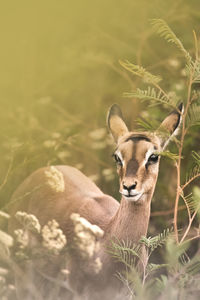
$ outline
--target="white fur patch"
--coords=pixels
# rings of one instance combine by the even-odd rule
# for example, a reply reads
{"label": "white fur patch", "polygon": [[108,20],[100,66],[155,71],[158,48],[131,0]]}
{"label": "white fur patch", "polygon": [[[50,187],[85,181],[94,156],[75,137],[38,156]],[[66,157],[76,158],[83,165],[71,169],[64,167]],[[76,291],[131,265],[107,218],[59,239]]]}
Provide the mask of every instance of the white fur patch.
{"label": "white fur patch", "polygon": [[155,151],[153,145],[152,148],[151,148],[147,151],[145,155],[145,159],[143,164],[146,165],[146,163],[147,163],[149,158]]}
{"label": "white fur patch", "polygon": [[119,157],[121,161],[123,166],[124,166],[124,160],[123,160],[121,152],[118,150],[116,153],[117,156],[118,154],[118,158]]}

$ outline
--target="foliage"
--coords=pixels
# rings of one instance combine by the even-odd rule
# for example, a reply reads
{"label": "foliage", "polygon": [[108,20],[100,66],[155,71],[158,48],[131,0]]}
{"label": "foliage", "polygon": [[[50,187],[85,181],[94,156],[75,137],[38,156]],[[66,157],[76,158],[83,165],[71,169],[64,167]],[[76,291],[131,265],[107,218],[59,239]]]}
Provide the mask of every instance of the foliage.
{"label": "foliage", "polygon": [[[200,258],[199,254],[195,255],[191,260],[187,254],[187,251],[189,247],[188,243],[177,244],[175,238],[174,233],[168,229],[162,233],[154,237],[142,237],[137,245],[132,245],[128,243],[116,241],[112,243],[112,251],[110,251],[115,259],[126,265],[126,271],[122,274],[118,274],[119,278],[121,279],[131,292],[132,299],[155,299],[155,297],[159,299],[177,299],[181,294],[190,299],[196,299],[195,297],[199,294],[200,290],[199,278],[200,274]],[[165,263],[156,264],[151,262],[150,261],[151,256],[156,249],[165,246]],[[143,245],[147,254],[147,258],[141,255],[143,250],[144,252]],[[138,271],[138,265],[142,265],[142,270]],[[195,285],[191,287],[191,282]]]}
{"label": "foliage", "polygon": [[[196,239],[200,239],[199,228],[196,234],[189,237],[192,225],[196,219],[198,229],[200,226],[198,217],[200,208],[200,189],[197,185],[193,187],[192,193],[185,195],[185,189],[189,187],[193,181],[200,177],[200,172],[199,168],[200,162],[200,155],[194,150],[192,154],[195,164],[185,182],[182,186],[181,184],[182,164],[183,157],[182,155],[185,143],[186,136],[191,127],[199,125],[200,108],[198,100],[198,95],[196,91],[193,92],[193,85],[197,82],[200,75],[199,70],[198,47],[196,39],[196,34],[194,33],[195,40],[196,54],[194,61],[181,42],[166,23],[166,22],[160,19],[154,19],[152,22],[154,29],[168,42],[175,44],[179,50],[183,53],[186,59],[186,66],[188,79],[187,84],[187,98],[184,102],[185,106],[184,111],[181,113],[182,123],[180,139],[175,138],[175,142],[177,149],[177,155],[168,151],[160,154],[174,160],[176,168],[176,185],[174,215],[174,236],[169,236],[168,230],[152,238],[142,237],[138,244],[131,247],[113,244],[114,251],[113,256],[118,259],[126,265],[127,271],[123,280],[132,291],[133,299],[150,299],[155,296],[164,299],[175,299],[181,296],[195,298],[200,292],[200,286],[198,282],[200,275],[200,258],[198,254],[191,259],[186,252],[188,250],[190,241]],[[128,62],[121,64],[129,71],[137,76],[142,77],[145,83],[149,83],[155,87],[149,87],[145,90],[136,89],[136,92],[126,93],[125,96],[131,98],[136,98],[149,101],[150,103],[163,104],[176,107],[177,103],[177,98],[170,100],[169,95],[160,87],[158,78],[148,72],[143,68]],[[188,217],[188,224],[183,232],[179,233],[178,226],[178,207],[180,196],[184,201]],[[166,243],[166,254],[167,264],[155,264],[149,263],[150,256],[157,247],[161,246]],[[167,275],[163,274],[148,281],[149,274],[152,272],[164,268]],[[152,130],[151,124],[143,122],[139,122],[147,130]],[[137,267],[141,263],[143,267],[141,278],[138,276]],[[142,255],[142,249],[141,244],[145,246],[146,256]],[[190,282],[195,282],[195,288],[191,290]],[[134,259],[139,259],[139,262]],[[172,290],[169,293],[168,289]]]}
{"label": "foliage", "polygon": [[159,83],[162,79],[159,77],[152,74],[146,70],[142,66],[136,65],[128,61],[122,62],[124,61],[120,61],[120,64],[126,69],[132,73],[142,78],[147,83],[155,84],[155,85]]}
{"label": "foliage", "polygon": [[148,89],[146,90],[142,90],[138,89],[134,92],[128,93],[124,93],[124,96],[130,98],[135,98],[140,99],[143,101],[149,101],[153,107],[154,106],[160,104],[165,104],[169,106],[169,107],[176,108],[176,105],[179,99],[175,96],[177,95],[173,95],[173,97],[170,97],[162,93],[160,89],[160,91],[156,91],[155,88],[148,87]]}
{"label": "foliage", "polygon": [[154,19],[150,21],[153,26],[153,29],[162,37],[168,42],[171,43],[175,44],[178,49],[183,53],[186,59],[188,64],[190,64],[192,60],[192,59],[189,53],[187,52],[179,38],[178,38],[165,21],[161,19]]}

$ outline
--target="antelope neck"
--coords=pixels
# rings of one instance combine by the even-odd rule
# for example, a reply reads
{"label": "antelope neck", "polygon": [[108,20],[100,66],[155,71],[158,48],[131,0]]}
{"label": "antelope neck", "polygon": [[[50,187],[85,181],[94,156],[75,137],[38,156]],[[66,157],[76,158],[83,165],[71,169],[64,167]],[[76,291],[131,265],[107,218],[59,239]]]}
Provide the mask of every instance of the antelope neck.
{"label": "antelope neck", "polygon": [[150,211],[150,201],[148,200],[143,203],[130,202],[126,199],[122,197],[120,205],[118,210],[115,215],[111,220],[109,227],[109,238],[116,238],[120,240],[128,241],[132,241],[134,243],[138,242],[142,235],[146,236],[149,221]]}

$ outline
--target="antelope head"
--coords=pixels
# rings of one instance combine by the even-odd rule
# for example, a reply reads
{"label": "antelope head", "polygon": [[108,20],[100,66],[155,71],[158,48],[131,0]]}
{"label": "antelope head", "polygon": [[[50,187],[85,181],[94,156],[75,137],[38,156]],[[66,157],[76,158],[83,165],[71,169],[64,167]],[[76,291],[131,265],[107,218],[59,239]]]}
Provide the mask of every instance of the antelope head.
{"label": "antelope head", "polygon": [[183,108],[182,103],[178,108],[178,109],[170,113],[163,121],[158,129],[154,133],[144,132],[137,132],[129,131],[123,119],[120,108],[115,103],[109,110],[107,122],[109,129],[113,137],[117,147],[113,155],[117,165],[117,171],[119,175],[120,187],[119,192],[123,195],[121,196],[129,201],[140,203],[146,202],[151,198],[154,191],[158,175],[160,158],[159,153],[164,150],[172,136],[176,133],[181,121],[181,116]]}

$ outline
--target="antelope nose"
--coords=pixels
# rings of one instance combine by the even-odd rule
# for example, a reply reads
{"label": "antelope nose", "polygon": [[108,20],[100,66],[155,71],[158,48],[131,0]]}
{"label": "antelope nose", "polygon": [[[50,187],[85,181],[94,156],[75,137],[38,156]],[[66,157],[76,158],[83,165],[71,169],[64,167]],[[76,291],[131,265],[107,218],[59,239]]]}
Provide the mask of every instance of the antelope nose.
{"label": "antelope nose", "polygon": [[134,190],[136,188],[137,184],[136,180],[135,183],[134,183],[130,185],[123,184],[123,189],[129,191]]}

